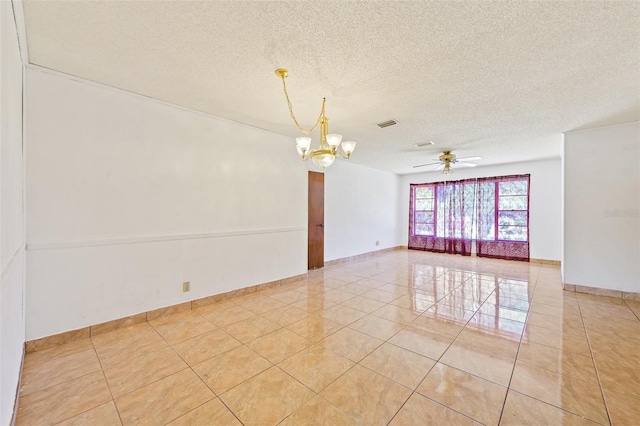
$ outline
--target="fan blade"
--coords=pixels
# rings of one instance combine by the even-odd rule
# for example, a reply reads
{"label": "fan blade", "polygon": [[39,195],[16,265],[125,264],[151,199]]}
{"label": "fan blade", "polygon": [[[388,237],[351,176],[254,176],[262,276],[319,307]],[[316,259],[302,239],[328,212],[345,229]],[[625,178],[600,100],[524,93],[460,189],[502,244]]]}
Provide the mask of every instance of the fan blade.
{"label": "fan blade", "polygon": [[462,162],[457,162],[454,167],[476,167],[477,165],[476,163]]}
{"label": "fan blade", "polygon": [[437,164],[441,164],[438,162],[434,163],[430,163],[426,164],[418,165],[413,166],[413,168],[417,168],[422,167],[429,166]]}
{"label": "fan blade", "polygon": [[480,157],[474,156],[476,157],[471,157],[457,158],[456,161],[475,161],[482,160],[482,157]]}
{"label": "fan blade", "polygon": [[446,165],[442,163],[437,167],[436,166],[435,171],[443,170],[445,166]]}

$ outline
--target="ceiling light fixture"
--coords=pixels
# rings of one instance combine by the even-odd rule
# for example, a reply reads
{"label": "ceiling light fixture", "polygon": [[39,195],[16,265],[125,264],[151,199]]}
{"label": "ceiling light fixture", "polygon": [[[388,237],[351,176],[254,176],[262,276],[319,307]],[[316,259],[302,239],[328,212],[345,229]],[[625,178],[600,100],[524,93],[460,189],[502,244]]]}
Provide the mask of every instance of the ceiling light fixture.
{"label": "ceiling light fixture", "polygon": [[454,174],[454,169],[452,167],[455,163],[456,167],[474,167],[478,164],[470,162],[483,159],[480,157],[471,157],[457,158],[457,156],[450,151],[445,151],[439,157],[435,163],[424,164],[413,166],[415,168],[423,167],[428,166],[437,165],[436,170],[442,170],[442,174]]}
{"label": "ceiling light fixture", "polygon": [[[296,138],[296,148],[302,159],[305,161],[309,158],[319,167],[323,169],[332,165],[335,159],[338,154],[344,158],[349,159],[356,146],[356,142],[350,141],[341,142],[342,136],[338,134],[328,134],[328,119],[325,114],[325,106],[326,98],[323,98],[321,112],[315,124],[308,130],[303,128],[297,120],[293,112],[293,108],[287,92],[285,79],[288,75],[288,70],[284,69],[276,69],[275,75],[282,79],[284,93],[289,108],[290,116],[300,131],[306,135],[310,135],[314,131],[316,127],[320,126],[320,144],[318,149],[310,149],[311,141],[311,137],[305,136]],[[337,149],[340,144],[342,152]]]}
{"label": "ceiling light fixture", "polygon": [[452,154],[451,151],[444,151],[442,155],[439,156],[439,161],[444,162],[444,167],[442,171],[442,174],[452,174],[456,171],[452,168],[451,167],[452,162],[456,163],[456,158],[455,154]]}
{"label": "ceiling light fixture", "polygon": [[442,174],[453,174],[455,169],[451,168],[451,164],[448,160],[444,165],[444,167],[442,171]]}

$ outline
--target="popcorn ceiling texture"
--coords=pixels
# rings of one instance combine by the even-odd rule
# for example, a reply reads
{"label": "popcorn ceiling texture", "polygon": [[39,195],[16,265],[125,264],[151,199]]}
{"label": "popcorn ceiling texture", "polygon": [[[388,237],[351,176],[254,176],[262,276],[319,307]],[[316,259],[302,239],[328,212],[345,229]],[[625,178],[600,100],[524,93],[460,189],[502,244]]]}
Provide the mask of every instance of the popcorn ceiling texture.
{"label": "popcorn ceiling texture", "polygon": [[[560,153],[560,132],[639,119],[640,107],[640,2],[627,1],[529,2],[261,2],[230,1],[190,2],[39,1],[25,0],[24,7],[30,63],[283,134],[299,136],[290,120],[279,82],[272,72],[280,66],[291,70],[287,83],[300,124],[311,126],[318,114],[322,97],[326,96],[330,131],[359,142],[351,162],[400,174],[413,172],[412,165],[426,163],[447,148],[460,156],[483,156],[482,165],[558,157]],[[400,124],[381,130],[375,124],[393,118]],[[429,140],[436,142],[432,147],[416,148],[412,145]]]}

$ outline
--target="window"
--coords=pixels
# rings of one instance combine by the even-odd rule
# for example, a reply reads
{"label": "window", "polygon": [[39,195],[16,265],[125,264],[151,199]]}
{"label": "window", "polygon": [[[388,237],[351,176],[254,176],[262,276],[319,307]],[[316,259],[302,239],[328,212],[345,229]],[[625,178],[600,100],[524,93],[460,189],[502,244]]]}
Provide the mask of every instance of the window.
{"label": "window", "polygon": [[440,182],[431,184],[411,185],[410,235],[409,247],[426,250],[467,255],[471,255],[471,244],[475,220],[474,210],[475,204],[476,179],[454,182]]}
{"label": "window", "polygon": [[414,229],[416,235],[429,236],[434,236],[435,228],[434,224],[435,222],[435,185],[427,185],[414,188],[415,194],[415,200]]}
{"label": "window", "polygon": [[482,256],[524,260],[529,260],[529,175],[521,175],[472,179],[458,181],[411,185],[409,244],[409,248],[467,255],[471,255],[471,241],[477,241],[477,255]]}
{"label": "window", "polygon": [[498,225],[497,230],[497,240],[524,241],[528,241],[528,181],[521,180],[519,181],[496,182],[498,189],[498,205],[496,221]]}
{"label": "window", "polygon": [[479,183],[479,225],[478,239],[493,241],[528,241],[528,189],[529,183],[528,179],[504,180],[498,180],[501,178],[492,178],[490,180]]}

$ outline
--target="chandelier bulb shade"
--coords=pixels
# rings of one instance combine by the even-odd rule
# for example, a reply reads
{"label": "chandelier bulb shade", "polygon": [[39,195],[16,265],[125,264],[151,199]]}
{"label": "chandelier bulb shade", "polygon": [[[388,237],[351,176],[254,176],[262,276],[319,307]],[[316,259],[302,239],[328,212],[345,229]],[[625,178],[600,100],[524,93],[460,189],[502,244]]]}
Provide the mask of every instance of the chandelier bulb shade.
{"label": "chandelier bulb shade", "polygon": [[328,145],[332,148],[336,148],[340,144],[342,139],[342,135],[336,134],[331,134],[327,135],[327,141]]}
{"label": "chandelier bulb shade", "polygon": [[303,157],[309,152],[311,142],[311,138],[309,137],[299,137],[297,138],[296,139],[296,146],[299,154]]}
{"label": "chandelier bulb shade", "polygon": [[347,159],[349,158],[351,154],[354,150],[356,145],[356,142],[352,141],[345,141],[341,143],[341,147],[345,154]]}
{"label": "chandelier bulb shade", "polygon": [[311,149],[311,144],[312,138],[309,136],[303,136],[296,138],[296,148],[302,160],[306,160],[310,158],[316,166],[323,169],[332,165],[338,155],[348,160],[355,149],[356,142],[350,141],[342,141],[342,135],[328,133],[328,119],[325,114],[325,108],[326,98],[323,99],[320,115],[313,126],[308,129],[303,128],[299,123],[293,112],[293,108],[287,92],[286,83],[285,79],[288,75],[288,70],[284,69],[277,69],[275,72],[276,76],[282,80],[284,93],[289,109],[290,115],[294,123],[301,132],[306,135],[311,135],[318,126],[320,130],[320,136],[319,147],[315,149]]}

